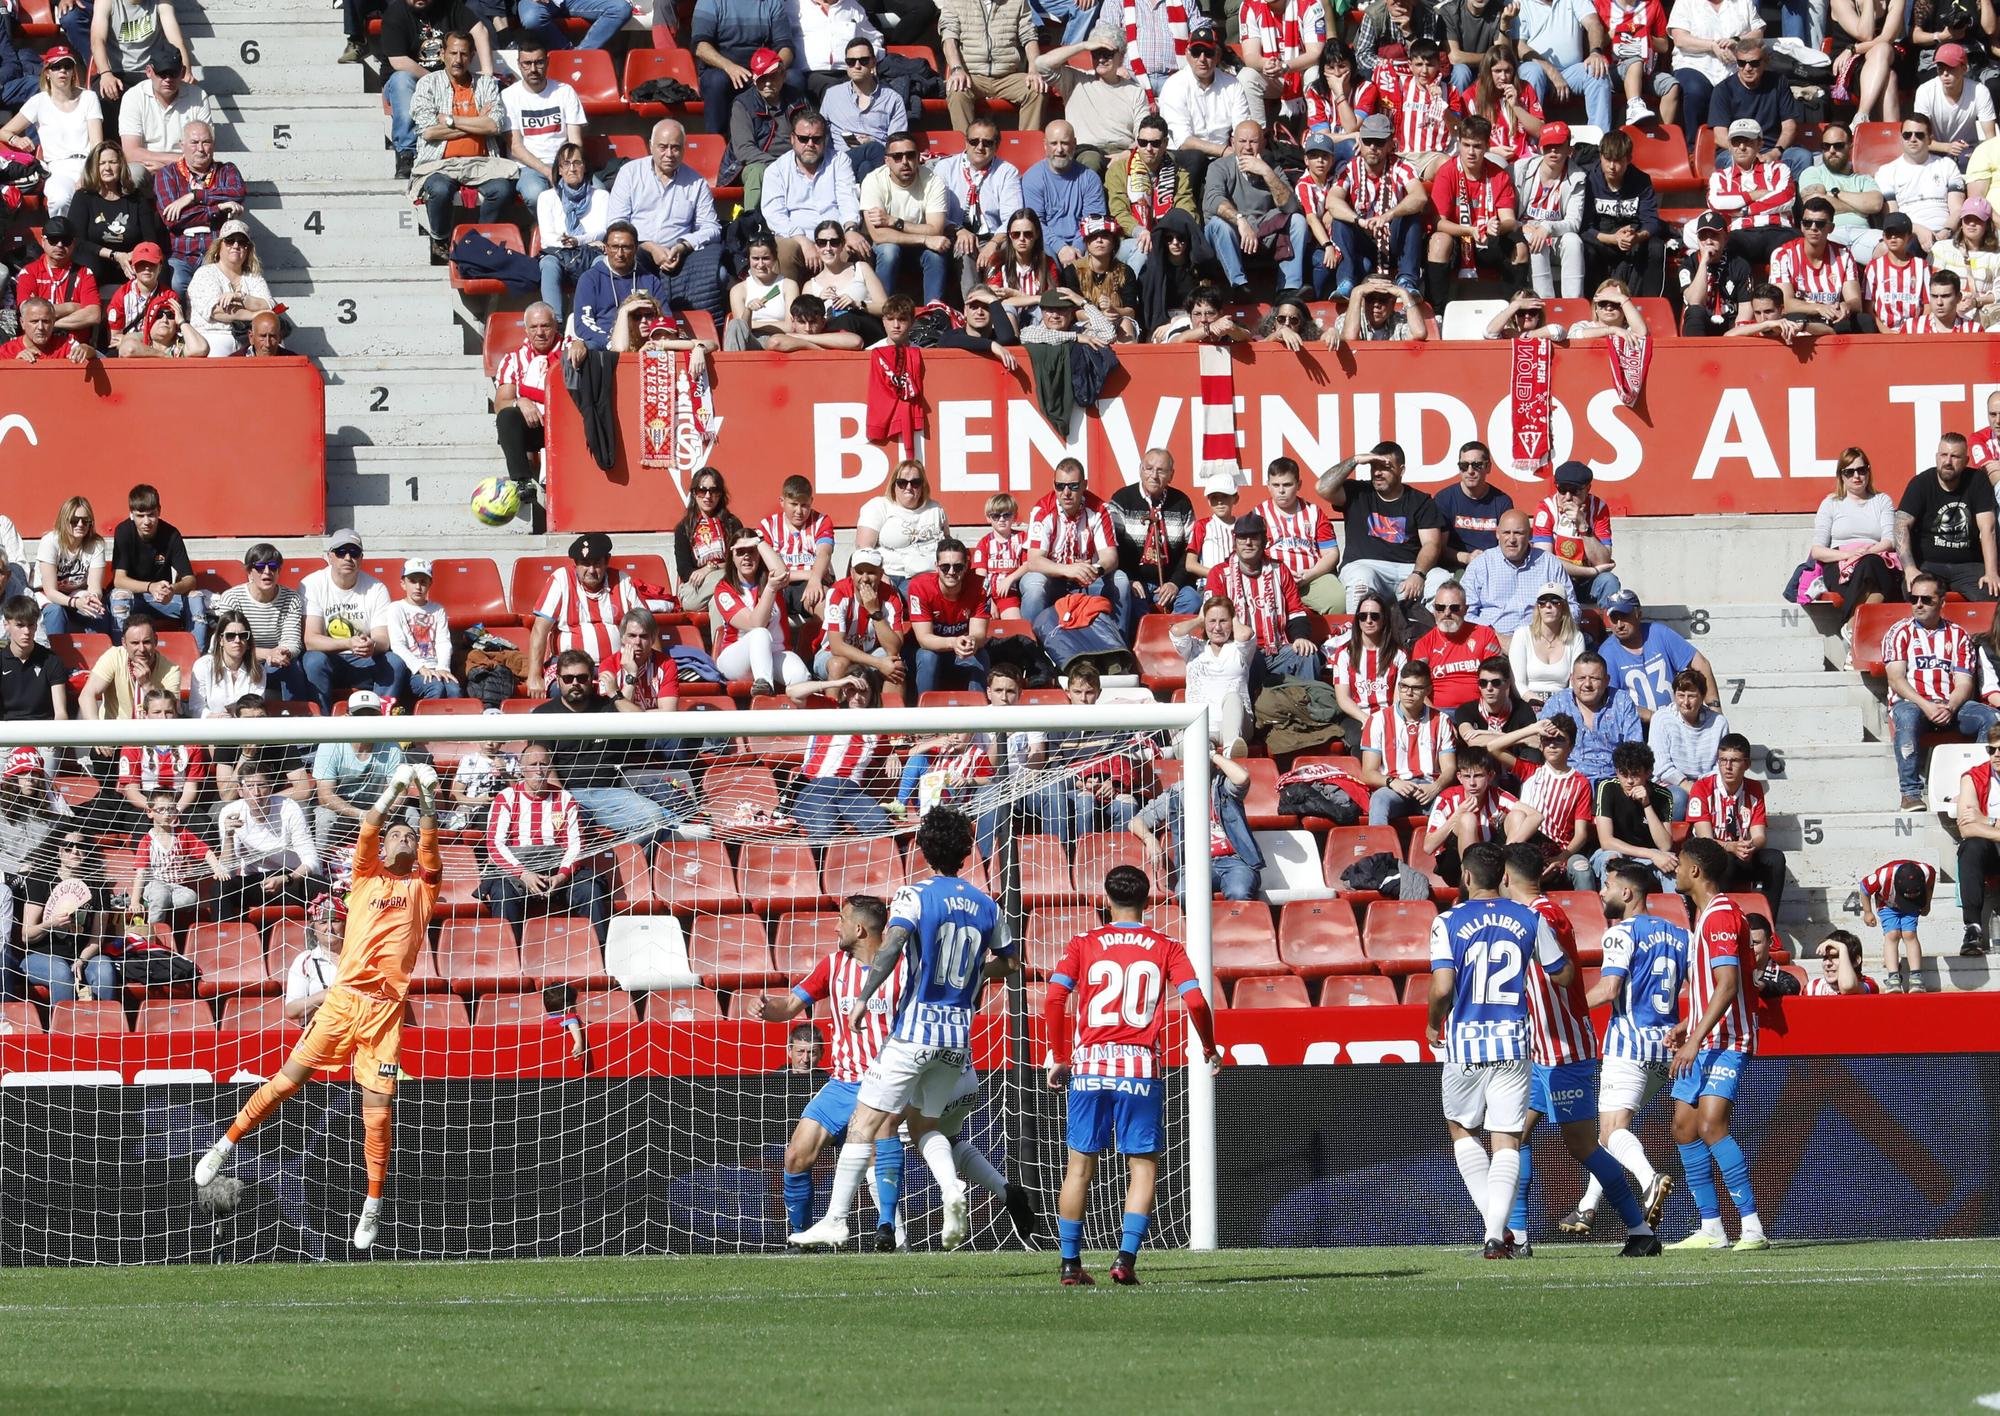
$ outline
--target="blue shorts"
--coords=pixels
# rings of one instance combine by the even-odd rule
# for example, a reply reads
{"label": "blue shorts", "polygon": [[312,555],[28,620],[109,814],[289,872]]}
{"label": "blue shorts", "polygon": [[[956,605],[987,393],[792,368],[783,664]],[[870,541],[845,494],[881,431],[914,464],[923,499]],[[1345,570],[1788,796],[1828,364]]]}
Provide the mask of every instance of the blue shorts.
{"label": "blue shorts", "polygon": [[1892,932],[1905,932],[1914,934],[1917,930],[1920,916],[1914,912],[1905,913],[1886,906],[1878,907],[1876,912],[1880,927],[1885,934]]}
{"label": "blue shorts", "polygon": [[815,1095],[802,1114],[802,1119],[813,1121],[824,1129],[833,1143],[838,1144],[842,1142],[858,1098],[859,1083],[828,1080]]}
{"label": "blue shorts", "polygon": [[1161,1150],[1160,1123],[1164,1099],[1156,1079],[1072,1076],[1067,1099],[1068,1123],[1066,1142],[1071,1151],[1094,1155],[1111,1148],[1115,1136],[1116,1150],[1123,1155],[1153,1154]]}
{"label": "blue shorts", "polygon": [[1742,1075],[1747,1063],[1747,1054],[1738,1051],[1719,1049],[1705,1049],[1697,1052],[1693,1067],[1673,1081],[1672,1095],[1674,1100],[1694,1106],[1703,1096],[1718,1096],[1734,1104]]}
{"label": "blue shorts", "polygon": [[1560,1126],[1579,1120],[1596,1120],[1599,1114],[1598,1101],[1600,1062],[1595,1058],[1548,1067],[1537,1064],[1532,1067],[1530,1108]]}

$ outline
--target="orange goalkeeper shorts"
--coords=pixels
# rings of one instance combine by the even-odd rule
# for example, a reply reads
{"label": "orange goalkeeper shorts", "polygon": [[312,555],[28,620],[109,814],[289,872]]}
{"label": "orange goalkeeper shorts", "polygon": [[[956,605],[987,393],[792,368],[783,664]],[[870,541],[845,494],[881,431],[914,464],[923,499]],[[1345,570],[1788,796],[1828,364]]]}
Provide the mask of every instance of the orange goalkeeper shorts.
{"label": "orange goalkeeper shorts", "polygon": [[399,1070],[400,1043],[405,1003],[373,1000],[342,986],[335,986],[317,1009],[308,1032],[295,1048],[291,1058],[316,1070],[330,1070],[351,1062],[354,1080],[362,1087],[383,1094],[393,1094]]}

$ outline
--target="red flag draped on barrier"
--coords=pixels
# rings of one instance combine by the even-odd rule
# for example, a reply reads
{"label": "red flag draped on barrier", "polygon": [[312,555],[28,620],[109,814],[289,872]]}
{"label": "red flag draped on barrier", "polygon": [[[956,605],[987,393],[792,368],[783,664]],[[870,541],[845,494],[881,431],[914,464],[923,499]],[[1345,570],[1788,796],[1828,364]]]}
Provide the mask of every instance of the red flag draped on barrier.
{"label": "red flag draped on barrier", "polygon": [[1652,340],[1648,338],[1634,338],[1612,335],[1607,341],[1613,386],[1625,407],[1635,407],[1642,395],[1646,377],[1652,358]]}
{"label": "red flag draped on barrier", "polygon": [[1534,473],[1551,462],[1552,349],[1550,340],[1539,338],[1517,338],[1512,341],[1510,388],[1513,447],[1512,460],[1516,472]]}

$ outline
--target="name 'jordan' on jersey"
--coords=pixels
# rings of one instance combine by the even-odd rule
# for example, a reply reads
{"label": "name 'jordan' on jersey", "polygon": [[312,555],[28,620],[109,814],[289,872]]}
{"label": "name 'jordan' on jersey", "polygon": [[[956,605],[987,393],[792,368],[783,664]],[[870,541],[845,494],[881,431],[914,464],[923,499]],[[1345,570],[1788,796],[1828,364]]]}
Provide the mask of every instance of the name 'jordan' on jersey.
{"label": "name 'jordan' on jersey", "polygon": [[1181,942],[1139,923],[1116,923],[1084,932],[1071,938],[1050,979],[1080,994],[1075,1020],[1071,1070],[1078,1075],[1152,1079],[1158,1074],[1160,1042],[1166,1013],[1164,997],[1169,986],[1179,995],[1199,987],[1199,981]]}
{"label": "name 'jordan' on jersey", "polygon": [[1678,1000],[1687,972],[1690,942],[1686,931],[1658,917],[1643,914],[1609,926],[1602,937],[1603,960],[1602,977],[1621,977],[1625,980],[1614,1000],[1604,1042],[1604,1056],[1643,1063],[1664,1063],[1670,1058],[1665,1036],[1678,1020]]}
{"label": "name 'jordan' on jersey", "polygon": [[1565,958],[1545,919],[1530,906],[1498,898],[1468,901],[1435,918],[1430,933],[1432,967],[1455,970],[1454,997],[1446,1039],[1449,1059],[1464,1066],[1523,1059],[1527,1054],[1529,1022],[1525,975],[1531,958],[1553,973],[1564,966]]}
{"label": "name 'jordan' on jersey", "polygon": [[925,1047],[967,1048],[971,1022],[979,1001],[986,954],[1008,955],[1014,952],[1013,942],[1003,937],[998,905],[987,895],[958,878],[941,876],[898,888],[889,908],[889,929],[900,925],[910,930],[909,976],[897,1010],[892,1036]]}

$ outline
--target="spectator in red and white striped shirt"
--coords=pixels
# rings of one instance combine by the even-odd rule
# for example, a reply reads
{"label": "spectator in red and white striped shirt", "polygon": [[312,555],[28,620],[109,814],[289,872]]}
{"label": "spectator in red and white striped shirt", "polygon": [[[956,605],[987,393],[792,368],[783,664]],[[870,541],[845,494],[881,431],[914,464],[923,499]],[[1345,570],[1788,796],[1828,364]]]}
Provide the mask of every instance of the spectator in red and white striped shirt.
{"label": "spectator in red and white striped shirt", "polygon": [[1203,487],[1209,514],[1195,520],[1186,555],[1187,571],[1198,580],[1205,581],[1211,570],[1232,559],[1235,548],[1235,527],[1238,520],[1237,509],[1241,493],[1234,472],[1224,471],[1211,476]]}
{"label": "spectator in red and white striped shirt", "polygon": [[1892,627],[1885,636],[1881,652],[1889,687],[1894,747],[1901,793],[1900,811],[1923,811],[1925,767],[1919,756],[1918,734],[1956,731],[1970,740],[1986,732],[2000,716],[1973,697],[1976,679],[1974,643],[1964,629],[1942,618],[1943,582],[1926,572],[1910,582],[1911,616]]}
{"label": "spectator in red and white striped shirt", "polygon": [[593,532],[578,536],[567,549],[572,565],[555,569],[533,613],[528,658],[527,697],[541,697],[547,689],[546,670],[557,654],[574,649],[588,654],[595,665],[611,658],[618,652],[618,625],[626,612],[641,605],[635,590],[623,574],[610,566],[611,540],[605,533]]}
{"label": "spectator in red and white striped shirt", "polygon": [[1054,468],[1053,491],[1036,504],[1030,516],[1028,549],[1020,589],[1023,617],[1033,624],[1063,596],[1078,592],[1106,597],[1115,606],[1123,605],[1130,591],[1119,587],[1118,547],[1106,503],[1089,491],[1082,462],[1066,456]]}
{"label": "spectator in red and white striped shirt", "polygon": [[599,665],[599,692],[606,698],[628,700],[636,710],[672,710],[678,707],[678,671],[673,657],[662,648],[658,625],[651,611],[642,607],[627,611],[620,621],[620,650],[616,657]]}
{"label": "spectator in red and white striped shirt", "polygon": [[1835,214],[1831,202],[1824,197],[1807,198],[1800,217],[1800,236],[1780,246],[1770,258],[1770,280],[1786,294],[1785,313],[1827,323],[1836,333],[1864,333],[1861,321],[1863,292],[1859,273],[1847,249],[1829,240]]}
{"label": "spectator in red and white striped shirt", "polygon": [[1570,766],[1570,755],[1577,733],[1576,721],[1569,714],[1559,712],[1542,721],[1538,743],[1542,761],[1524,781],[1519,794],[1520,806],[1509,815],[1505,836],[1510,844],[1528,842],[1540,847],[1549,870],[1571,870],[1573,885],[1577,879],[1592,880],[1588,856],[1590,834],[1594,827],[1592,783],[1586,774]]}
{"label": "spectator in red and white striped shirt", "polygon": [[1822,320],[1786,315],[1786,293],[1775,284],[1761,283],[1753,287],[1750,298],[1740,310],[1737,324],[1722,332],[1725,337],[1750,336],[1772,338],[1789,345],[1800,339],[1808,339],[1833,332],[1833,327]]}
{"label": "spectator in red and white striped shirt", "polygon": [[216,852],[202,839],[185,829],[173,791],[163,789],[152,792],[149,802],[153,828],[142,838],[140,861],[133,880],[129,898],[134,911],[143,908],[148,924],[168,923],[179,917],[191,918],[199,900],[197,885],[206,876],[219,881],[226,875]]}
{"label": "spectator in red and white striped shirt", "polygon": [[1265,556],[1268,531],[1261,517],[1253,513],[1235,520],[1235,556],[1208,572],[1204,594],[1230,600],[1238,618],[1248,623],[1255,633],[1259,652],[1252,665],[1252,693],[1267,679],[1316,679],[1316,655],[1303,605],[1289,571]]}
{"label": "spectator in red and white striped shirt", "polygon": [[1440,792],[1432,804],[1422,842],[1424,851],[1435,856],[1438,876],[1455,888],[1460,885],[1462,852],[1474,843],[1500,840],[1510,813],[1520,805],[1517,798],[1497,785],[1495,760],[1483,748],[1469,747],[1459,751],[1454,784]]}
{"label": "spectator in red and white striped shirt", "polygon": [[518,945],[523,920],[531,914],[537,917],[582,913],[590,919],[601,949],[608,933],[611,892],[597,859],[583,856],[582,813],[572,794],[554,781],[551,752],[543,743],[529,743],[519,755],[520,780],[496,795],[489,814],[487,836],[488,872],[478,891],[496,915],[512,925]]}
{"label": "spectator in red and white striped shirt", "polygon": [[1464,97],[1452,89],[1443,74],[1439,48],[1434,40],[1420,37],[1409,46],[1407,71],[1388,65],[1377,65],[1370,80],[1355,96],[1355,112],[1364,117],[1381,111],[1396,124],[1396,149],[1401,158],[1412,165],[1423,180],[1430,181],[1444,161],[1464,114]]}
{"label": "spectator in red and white striped shirt", "polygon": [[[879,834],[891,830],[893,822],[867,784],[879,774],[886,754],[886,740],[878,734],[814,734],[807,741],[799,773],[800,789],[792,811],[807,836],[818,839],[833,836],[847,830],[862,834]],[[794,687],[822,687],[831,690],[840,708],[857,709],[879,706],[879,676],[854,672],[836,684]]]}
{"label": "spectator in red and white striped shirt", "polygon": [[1865,290],[1876,333],[1908,333],[1923,309],[1929,286],[1930,265],[1914,251],[1914,226],[1906,213],[1890,212],[1884,219],[1879,251],[1869,263],[1865,273]]}
{"label": "spectator in red and white striped shirt", "polygon": [[1394,820],[1426,812],[1456,777],[1457,740],[1449,719],[1429,706],[1431,675],[1426,664],[1407,662],[1399,674],[1396,701],[1371,716],[1364,730],[1360,774],[1362,782],[1372,788],[1369,824],[1386,825]]}
{"label": "spectator in red and white striped shirt", "polygon": [[787,566],[784,593],[788,616],[795,621],[817,612],[832,582],[831,566],[835,540],[831,518],[813,508],[813,483],[802,475],[787,476],[781,487],[781,508],[764,518],[760,526],[762,537],[776,548]]}
{"label": "spectator in red and white striped shirt", "polygon": [[1795,179],[1777,149],[1763,151],[1763,130],[1755,118],[1738,118],[1728,128],[1729,167],[1718,166],[1708,182],[1708,208],[1729,216],[1731,232],[1727,249],[1755,265],[1767,263],[1775,251],[1798,235],[1786,224],[1796,198]]}
{"label": "spectator in red and white striped shirt", "polygon": [[1287,455],[1273,459],[1265,471],[1269,498],[1255,510],[1267,525],[1269,556],[1290,571],[1306,606],[1325,615],[1340,614],[1345,604],[1344,588],[1338,578],[1339,552],[1334,524],[1320,506],[1300,495],[1302,475],[1298,462]]}
{"label": "spectator in red and white striped shirt", "polygon": [[560,318],[549,304],[537,301],[523,313],[524,344],[504,356],[495,374],[495,417],[497,437],[505,459],[508,475],[526,500],[531,498],[539,467],[538,455],[544,448],[547,399],[551,383],[560,383],[559,365]]}

